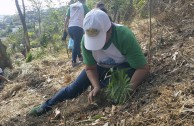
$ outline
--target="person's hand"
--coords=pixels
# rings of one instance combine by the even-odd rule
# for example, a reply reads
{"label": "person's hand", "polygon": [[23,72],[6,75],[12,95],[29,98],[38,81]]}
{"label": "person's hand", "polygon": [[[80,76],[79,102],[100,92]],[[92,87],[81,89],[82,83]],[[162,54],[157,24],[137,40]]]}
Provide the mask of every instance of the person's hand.
{"label": "person's hand", "polygon": [[67,32],[67,27],[65,27],[64,30],[64,32]]}
{"label": "person's hand", "polygon": [[89,93],[88,98],[89,103],[93,103],[93,98],[97,95],[100,90],[100,87],[94,87],[94,89]]}
{"label": "person's hand", "polygon": [[67,36],[67,32],[65,31],[64,31],[61,39],[64,41],[66,41]]}

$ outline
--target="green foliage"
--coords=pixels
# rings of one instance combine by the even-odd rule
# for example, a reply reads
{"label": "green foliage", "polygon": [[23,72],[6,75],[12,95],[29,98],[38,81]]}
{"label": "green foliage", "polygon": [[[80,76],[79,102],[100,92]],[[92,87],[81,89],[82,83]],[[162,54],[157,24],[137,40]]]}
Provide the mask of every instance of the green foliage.
{"label": "green foliage", "polygon": [[17,51],[21,52],[25,52],[25,46],[22,44],[18,45],[17,46]]}
{"label": "green foliage", "polygon": [[10,25],[9,27],[7,27],[3,30],[0,31],[0,37],[5,37],[9,35],[11,32],[12,34],[12,30]]}
{"label": "green foliage", "polygon": [[134,2],[134,6],[136,9],[140,9],[146,4],[146,0],[137,0]]}
{"label": "green foliage", "polygon": [[41,47],[42,47],[46,48],[48,44],[48,43],[51,39],[51,35],[47,33],[43,33],[40,38],[40,43]]}
{"label": "green foliage", "polygon": [[[148,1],[146,0],[103,0],[104,3],[107,10],[108,10],[108,14],[112,17],[113,22],[117,22],[117,23],[125,21],[130,21],[130,23],[133,19],[135,15],[136,14],[140,14],[140,16],[144,16],[144,18],[147,12],[144,9],[144,8],[147,4]],[[90,4],[95,4],[94,3],[94,2],[90,2]],[[88,0],[90,1],[92,0]],[[97,0],[99,1],[101,0]],[[89,5],[91,6],[93,5]]]}
{"label": "green foliage", "polygon": [[33,29],[34,28],[33,25],[34,24],[28,23],[27,26],[28,29]]}
{"label": "green foliage", "polygon": [[94,119],[96,120],[102,118],[103,116],[99,114],[96,115],[91,118]]}
{"label": "green foliage", "polygon": [[53,41],[50,45],[51,47],[49,48],[53,50],[51,50],[53,54],[57,52],[59,52],[59,50],[64,48],[61,41]]}
{"label": "green foliage", "polygon": [[55,34],[54,33],[53,38],[54,41],[62,39],[60,38],[62,37],[58,34]]}
{"label": "green foliage", "polygon": [[33,52],[34,59],[38,59],[43,57],[45,55],[44,51],[45,53],[44,49],[38,48],[37,50]]}
{"label": "green foliage", "polygon": [[92,9],[96,6],[95,5],[101,0],[87,0],[86,6],[87,5],[90,11]]}
{"label": "green foliage", "polygon": [[19,60],[14,60],[14,64],[17,64],[15,65],[20,66],[21,65],[21,61]]}
{"label": "green foliage", "polygon": [[[138,10],[140,12],[140,17],[142,17],[142,18],[147,18],[148,17],[148,10],[146,9],[147,8],[146,6],[147,6],[148,2],[147,0],[136,0],[136,2],[134,4],[135,9]],[[146,7],[146,8],[145,8]]]}
{"label": "green foliage", "polygon": [[11,42],[8,44],[12,44],[15,43],[17,45],[21,44],[23,37],[23,31],[24,30],[20,29],[16,32],[12,33],[8,36],[7,41]]}
{"label": "green foliage", "polygon": [[34,40],[30,42],[31,48],[36,48],[40,46],[40,43],[36,40]]}
{"label": "green foliage", "polygon": [[66,8],[64,7],[60,7],[62,8],[54,9],[50,8],[46,13],[46,14],[43,15],[43,20],[42,18],[43,25],[42,23],[44,30],[44,32],[46,32],[50,34],[53,34],[58,33],[58,34],[63,30],[64,22],[64,18],[65,18],[64,16],[66,12],[65,11]]}
{"label": "green foliage", "polygon": [[5,42],[8,48],[7,47],[7,52],[8,52],[10,56],[14,54],[18,51],[22,51],[21,50],[20,44],[22,43],[23,33],[21,29],[16,32],[9,34],[9,35],[6,40]]}
{"label": "green foliage", "polygon": [[58,52],[59,52],[59,47],[56,42],[52,42],[51,47],[52,45],[52,51],[53,53]]}
{"label": "green foliage", "polygon": [[7,54],[10,56],[14,54],[15,54],[16,50],[16,47],[14,42],[13,44],[9,44],[8,48],[7,49]]}
{"label": "green foliage", "polygon": [[35,32],[29,31],[28,34],[29,38],[34,39],[36,38],[36,36]]}
{"label": "green foliage", "polygon": [[140,17],[144,18],[148,18],[149,14],[148,16],[148,11],[141,10],[140,13]]}
{"label": "green foliage", "polygon": [[130,94],[132,90],[130,87],[131,87],[130,80],[130,79],[126,73],[127,69],[119,69],[115,70],[111,70],[111,75],[109,84],[106,90],[107,95],[117,103],[122,104],[123,104],[131,97]]}
{"label": "green foliage", "polygon": [[30,52],[29,52],[26,57],[26,63],[31,62],[33,59],[32,53]]}

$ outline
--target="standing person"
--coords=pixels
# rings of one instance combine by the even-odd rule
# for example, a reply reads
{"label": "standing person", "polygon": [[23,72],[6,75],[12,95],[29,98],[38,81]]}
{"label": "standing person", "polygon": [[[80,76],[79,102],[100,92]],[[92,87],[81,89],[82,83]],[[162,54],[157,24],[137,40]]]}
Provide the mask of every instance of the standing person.
{"label": "standing person", "polygon": [[81,53],[80,43],[84,33],[83,28],[83,21],[84,17],[88,11],[89,11],[87,6],[85,4],[85,0],[79,0],[75,3],[71,4],[69,8],[68,9],[66,16],[64,27],[64,31],[67,31],[67,26],[68,28],[68,32],[70,36],[74,41],[74,47],[72,51],[72,65],[73,67],[77,65],[77,64],[76,60],[78,56],[79,61],[83,61],[83,59]]}
{"label": "standing person", "polygon": [[147,63],[146,59],[132,31],[128,28],[122,25],[113,24],[110,20],[108,15],[100,9],[94,9],[87,13],[84,19],[84,23],[83,25],[85,33],[81,44],[83,57],[83,61],[85,65],[85,68],[80,74],[74,82],[58,91],[54,96],[46,101],[42,104],[34,108],[30,111],[30,115],[39,116],[43,114],[52,109],[52,107],[58,103],[68,99],[72,99],[78,96],[83,92],[84,92],[91,84],[93,88],[89,94],[88,99],[89,103],[93,102],[94,98],[100,91],[100,90],[108,85],[108,81],[105,78],[107,72],[112,68],[120,69],[124,68],[128,68],[127,74],[131,78],[130,82],[132,85],[132,89],[134,90],[141,84],[143,80],[147,78],[149,74],[149,67]]}

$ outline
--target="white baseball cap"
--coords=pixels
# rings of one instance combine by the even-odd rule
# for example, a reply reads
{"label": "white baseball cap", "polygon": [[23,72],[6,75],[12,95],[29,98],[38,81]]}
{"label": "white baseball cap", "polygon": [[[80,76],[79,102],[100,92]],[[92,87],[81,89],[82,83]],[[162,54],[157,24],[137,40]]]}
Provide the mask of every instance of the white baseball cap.
{"label": "white baseball cap", "polygon": [[86,14],[85,19],[84,17],[83,28],[85,33],[84,38],[84,44],[86,49],[89,50],[98,50],[102,49],[105,44],[106,40],[106,34],[108,30],[109,30],[111,26],[111,22],[108,15],[104,12],[99,9],[95,8]]}

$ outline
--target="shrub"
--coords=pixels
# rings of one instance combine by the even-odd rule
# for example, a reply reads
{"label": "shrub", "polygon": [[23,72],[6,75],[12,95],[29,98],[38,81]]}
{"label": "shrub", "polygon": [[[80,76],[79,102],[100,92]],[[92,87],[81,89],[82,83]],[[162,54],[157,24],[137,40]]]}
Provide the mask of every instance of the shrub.
{"label": "shrub", "polygon": [[44,33],[45,34],[41,35],[40,39],[40,43],[41,47],[42,47],[46,48],[49,42],[52,38],[51,38],[50,34]]}
{"label": "shrub", "polygon": [[30,53],[32,52],[29,52],[26,57],[26,63],[31,62],[33,58],[32,54]]}
{"label": "shrub", "polygon": [[34,40],[30,42],[31,48],[36,48],[40,46],[38,41],[36,40]]}
{"label": "shrub", "polygon": [[33,52],[34,59],[38,59],[43,57],[45,55],[44,50],[45,49],[41,48],[35,51],[34,50],[34,54]]}
{"label": "shrub", "polygon": [[29,38],[34,39],[36,38],[36,34],[33,32],[28,31],[30,32],[28,32]]}

